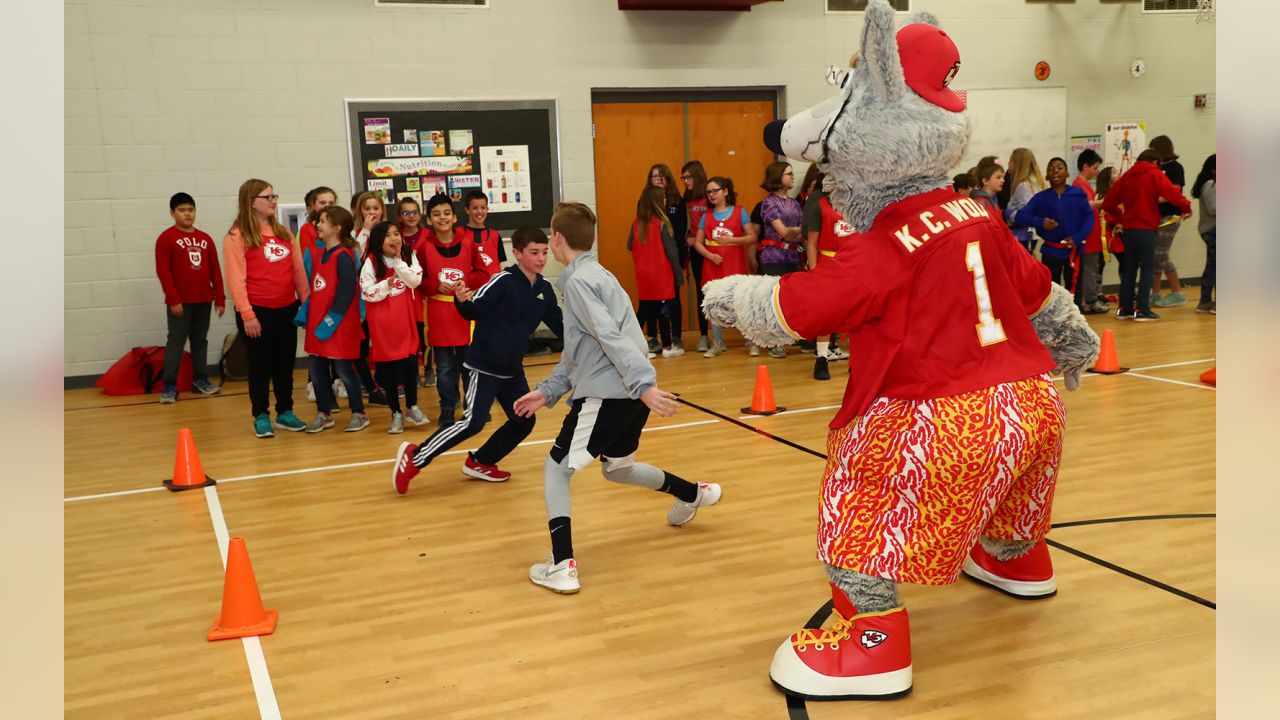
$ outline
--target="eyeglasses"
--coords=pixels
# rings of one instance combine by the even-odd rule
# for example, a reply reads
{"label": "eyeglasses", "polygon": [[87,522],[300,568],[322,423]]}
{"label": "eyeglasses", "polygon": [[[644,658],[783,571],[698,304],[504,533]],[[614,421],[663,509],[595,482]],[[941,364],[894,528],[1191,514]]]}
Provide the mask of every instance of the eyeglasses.
{"label": "eyeglasses", "polygon": [[268,201],[273,202],[277,201],[280,196],[277,194],[273,194],[269,195],[262,195],[256,196],[256,199],[263,199]]}
{"label": "eyeglasses", "polygon": [[680,176],[682,180],[691,180],[693,176],[686,174]]}
{"label": "eyeglasses", "polygon": [[724,191],[724,188],[706,188],[706,192],[708,195]]}
{"label": "eyeglasses", "polygon": [[402,210],[399,214],[403,217],[412,217],[417,216],[421,213],[417,210]]}

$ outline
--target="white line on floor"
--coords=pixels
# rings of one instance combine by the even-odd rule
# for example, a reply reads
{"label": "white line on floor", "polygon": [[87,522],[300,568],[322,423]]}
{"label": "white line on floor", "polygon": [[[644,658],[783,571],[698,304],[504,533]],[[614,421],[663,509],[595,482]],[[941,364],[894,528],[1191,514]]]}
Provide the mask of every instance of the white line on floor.
{"label": "white line on floor", "polygon": [[[280,720],[282,716],[278,704],[259,638],[255,636],[241,638],[257,701],[261,719],[266,720]],[[203,488],[225,572],[229,540],[229,535],[218,497],[216,485]]]}
{"label": "white line on floor", "polygon": [[1194,388],[1212,391],[1216,391],[1216,387],[1205,384],[1199,384],[1147,375],[1132,371],[1124,375],[1157,381],[1184,386]]}
{"label": "white line on floor", "polygon": [[769,416],[753,415],[744,415],[738,416],[737,420],[745,420],[762,419],[765,417],[777,417],[783,415],[790,415],[838,409],[841,405],[825,405],[810,408],[790,409]]}
{"label": "white line on floor", "polygon": [[[219,479],[218,484],[227,483],[335,470],[388,464],[394,462],[394,458],[383,459],[296,469]],[[167,489],[163,486],[152,487],[65,498],[63,503],[99,499],[159,491]],[[684,423],[644,428],[643,432],[662,431],[717,423],[719,420],[711,419]],[[542,445],[554,443],[554,439],[522,442],[518,447]],[[441,455],[459,455],[474,451],[477,448],[449,450]]]}

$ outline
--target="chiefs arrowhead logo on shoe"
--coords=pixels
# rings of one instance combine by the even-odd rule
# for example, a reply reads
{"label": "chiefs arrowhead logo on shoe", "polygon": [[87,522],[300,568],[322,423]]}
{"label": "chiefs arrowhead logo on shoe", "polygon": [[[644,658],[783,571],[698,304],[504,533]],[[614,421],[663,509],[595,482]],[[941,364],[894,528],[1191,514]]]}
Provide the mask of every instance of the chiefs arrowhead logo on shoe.
{"label": "chiefs arrowhead logo on shoe", "polygon": [[863,646],[869,649],[876,647],[885,641],[889,637],[882,632],[871,630],[864,631],[860,640]]}
{"label": "chiefs arrowhead logo on shoe", "polygon": [[787,693],[803,697],[825,699],[882,699],[904,695],[911,689],[912,667],[908,617],[905,608],[898,607],[890,611],[861,613],[845,618],[838,609],[832,612],[838,620],[831,629],[803,629],[784,641],[775,653],[770,671],[772,681]]}

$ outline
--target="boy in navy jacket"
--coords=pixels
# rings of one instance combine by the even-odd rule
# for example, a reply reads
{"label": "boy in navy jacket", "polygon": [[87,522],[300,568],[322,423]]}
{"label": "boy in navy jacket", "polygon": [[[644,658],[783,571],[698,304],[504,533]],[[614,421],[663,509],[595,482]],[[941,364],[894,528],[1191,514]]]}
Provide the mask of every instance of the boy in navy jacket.
{"label": "boy in navy jacket", "polygon": [[541,230],[525,227],[516,231],[511,238],[517,263],[497,273],[475,292],[460,281],[455,291],[455,307],[464,318],[475,321],[474,333],[463,367],[470,374],[462,421],[439,429],[421,444],[403,443],[398,450],[392,481],[397,492],[404,495],[412,478],[434,458],[479,432],[489,419],[489,408],[496,398],[508,418],[478,450],[468,454],[461,471],[471,477],[492,482],[504,482],[511,476],[496,465],[529,435],[535,424],[534,416],[518,417],[513,408],[515,401],[529,391],[522,363],[529,335],[544,321],[557,337],[563,337],[562,315],[552,286],[539,274],[546,264],[549,240]]}

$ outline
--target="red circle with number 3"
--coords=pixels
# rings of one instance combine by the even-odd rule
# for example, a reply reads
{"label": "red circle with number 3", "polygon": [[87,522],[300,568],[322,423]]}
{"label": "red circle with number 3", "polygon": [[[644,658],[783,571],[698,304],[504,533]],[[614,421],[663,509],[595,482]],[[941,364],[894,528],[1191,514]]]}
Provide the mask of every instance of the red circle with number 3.
{"label": "red circle with number 3", "polygon": [[1050,65],[1045,61],[1039,61],[1035,66],[1034,71],[1036,79],[1040,81],[1043,81],[1049,78],[1051,70]]}

